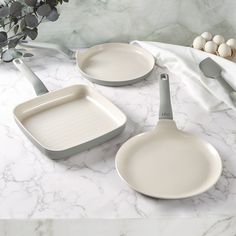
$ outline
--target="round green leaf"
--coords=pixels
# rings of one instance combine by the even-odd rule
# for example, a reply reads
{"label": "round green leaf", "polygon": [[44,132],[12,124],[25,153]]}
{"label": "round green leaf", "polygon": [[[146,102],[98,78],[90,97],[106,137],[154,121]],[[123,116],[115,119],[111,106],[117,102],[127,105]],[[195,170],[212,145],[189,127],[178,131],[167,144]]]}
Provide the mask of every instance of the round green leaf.
{"label": "round green leaf", "polygon": [[29,6],[34,7],[36,5],[37,1],[38,0],[25,0],[25,3]]}
{"label": "round green leaf", "polygon": [[56,21],[59,17],[59,15],[56,8],[53,8],[50,13],[47,17],[48,20],[51,21]]}
{"label": "round green leaf", "polygon": [[27,28],[26,27],[24,31],[28,37],[33,40],[37,37],[38,33],[38,32],[37,28],[31,29]]}
{"label": "round green leaf", "polygon": [[0,34],[0,43],[3,43],[7,41],[7,33],[5,31],[1,31]]}
{"label": "round green leaf", "polygon": [[21,12],[23,6],[22,5],[20,2],[13,2],[10,7],[10,15],[14,17],[18,17],[21,16],[22,13]]}
{"label": "round green leaf", "polygon": [[10,12],[10,10],[8,6],[7,6],[0,8],[0,18],[3,18],[8,16]]}
{"label": "round green leaf", "polygon": [[51,10],[51,8],[49,4],[44,4],[40,6],[37,10],[38,15],[43,16],[48,16],[50,14]]}
{"label": "round green leaf", "polygon": [[19,29],[19,25],[15,25],[13,29],[13,30],[16,35]]}
{"label": "round green leaf", "polygon": [[58,4],[58,0],[46,0],[47,3],[52,7],[54,7]]}
{"label": "round green leaf", "polygon": [[25,22],[27,27],[33,28],[37,27],[38,23],[38,20],[36,16],[32,14],[29,14],[25,16]]}
{"label": "round green leaf", "polygon": [[26,53],[22,56],[25,57],[32,57],[34,55],[30,53]]}
{"label": "round green leaf", "polygon": [[17,45],[19,40],[20,39],[17,38],[9,40],[8,44],[8,48],[15,48]]}

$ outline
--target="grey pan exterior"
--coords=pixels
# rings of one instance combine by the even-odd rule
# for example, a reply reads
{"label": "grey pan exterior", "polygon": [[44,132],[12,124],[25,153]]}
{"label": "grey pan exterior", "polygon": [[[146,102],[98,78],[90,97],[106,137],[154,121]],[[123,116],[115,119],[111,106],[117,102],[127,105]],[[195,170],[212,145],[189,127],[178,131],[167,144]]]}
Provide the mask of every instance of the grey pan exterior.
{"label": "grey pan exterior", "polygon": [[39,144],[29,132],[23,127],[15,115],[14,119],[15,118],[16,123],[18,126],[30,141],[44,154],[50,158],[54,160],[58,160],[62,159],[67,158],[76,154],[92,148],[105,142],[113,138],[121,133],[124,129],[126,125],[126,121],[119,127],[101,136],[89,141],[70,148],[64,150],[56,151],[44,148],[43,146]]}
{"label": "grey pan exterior", "polygon": [[126,86],[139,82],[144,79],[151,75],[153,71],[154,67],[146,74],[137,78],[124,81],[109,81],[99,80],[93,77],[91,77],[82,71],[79,66],[77,66],[80,73],[87,79],[92,82],[103,86],[116,87]]}

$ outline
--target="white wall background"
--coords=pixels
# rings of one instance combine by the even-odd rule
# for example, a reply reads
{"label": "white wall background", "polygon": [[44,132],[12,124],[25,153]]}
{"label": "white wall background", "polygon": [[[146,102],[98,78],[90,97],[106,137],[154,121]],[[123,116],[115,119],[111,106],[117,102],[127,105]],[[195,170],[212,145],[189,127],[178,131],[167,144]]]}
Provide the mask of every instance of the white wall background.
{"label": "white wall background", "polygon": [[69,4],[64,4],[61,10],[61,17],[57,22],[51,23],[46,23],[40,27],[40,34],[37,41],[43,41],[62,42],[71,47],[88,46],[104,42],[117,41],[123,41],[127,42],[134,39],[147,40],[153,40],[186,45],[190,44],[195,34],[208,30],[214,33],[219,33],[229,37],[236,37],[236,0],[139,0],[69,0]]}

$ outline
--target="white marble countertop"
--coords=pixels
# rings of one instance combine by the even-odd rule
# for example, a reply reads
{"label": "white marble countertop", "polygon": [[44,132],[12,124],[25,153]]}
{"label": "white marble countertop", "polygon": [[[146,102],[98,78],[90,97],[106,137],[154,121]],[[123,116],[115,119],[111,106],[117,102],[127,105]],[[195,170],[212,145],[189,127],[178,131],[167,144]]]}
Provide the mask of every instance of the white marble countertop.
{"label": "white marble countertop", "polygon": [[41,54],[25,61],[39,76],[51,91],[77,83],[88,84],[95,88],[122,109],[128,115],[128,123],[124,132],[119,136],[97,147],[62,161],[52,161],[41,153],[22,133],[13,120],[12,111],[16,105],[35,96],[32,87],[14,67],[12,63],[0,65],[0,172],[0,218],[147,218],[170,217],[226,217],[230,217],[235,214],[236,204],[236,113],[231,110],[215,113],[209,113],[196,103],[180,79],[170,75],[174,116],[179,128],[199,135],[213,144],[221,154],[224,167],[223,174],[218,183],[209,191],[199,196],[183,200],[159,200],[146,197],[130,189],[117,175],[114,164],[115,154],[122,143],[130,137],[141,132],[153,129],[157,123],[159,98],[158,87],[158,82],[155,74],[139,83],[130,86],[113,88],[93,84],[80,76],[74,62],[53,54],[47,55],[41,51]]}
{"label": "white marble countertop", "polygon": [[169,218],[147,219],[115,219],[111,220],[97,219],[91,219],[51,220],[0,220],[0,235],[3,236],[72,236],[78,235],[91,236],[147,236],[152,236],[156,235],[161,236],[171,236],[175,235],[188,236],[235,236],[236,228],[236,217],[213,217],[191,218],[179,218],[167,217]]}

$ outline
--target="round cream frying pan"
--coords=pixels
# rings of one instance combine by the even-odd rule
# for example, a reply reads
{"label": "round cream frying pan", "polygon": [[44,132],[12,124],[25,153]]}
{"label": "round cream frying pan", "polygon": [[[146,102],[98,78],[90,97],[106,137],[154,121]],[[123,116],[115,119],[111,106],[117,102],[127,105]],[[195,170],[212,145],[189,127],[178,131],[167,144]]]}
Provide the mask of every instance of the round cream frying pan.
{"label": "round cream frying pan", "polygon": [[86,78],[95,83],[106,86],[122,86],[131,84],[137,82],[146,77],[151,73],[154,67],[155,63],[154,57],[150,53],[144,49],[138,46],[124,43],[107,43],[94,46],[83,51],[79,50],[74,52],[63,46],[49,43],[43,43],[31,41],[22,41],[21,45],[29,47],[36,48],[52,49],[60,52],[71,59],[76,59],[76,63],[82,75]]}
{"label": "round cream frying pan", "polygon": [[126,142],[119,150],[116,157],[116,166],[119,176],[131,187],[141,193],[155,198],[176,199],[191,197],[206,191],[216,183],[220,176],[222,171],[222,164],[220,156],[214,147],[209,143],[194,135],[182,131],[177,128],[172,116],[172,111],[170,99],[169,82],[167,74],[162,74],[160,80],[160,104],[159,121],[156,127],[153,131],[137,135]]}

